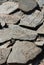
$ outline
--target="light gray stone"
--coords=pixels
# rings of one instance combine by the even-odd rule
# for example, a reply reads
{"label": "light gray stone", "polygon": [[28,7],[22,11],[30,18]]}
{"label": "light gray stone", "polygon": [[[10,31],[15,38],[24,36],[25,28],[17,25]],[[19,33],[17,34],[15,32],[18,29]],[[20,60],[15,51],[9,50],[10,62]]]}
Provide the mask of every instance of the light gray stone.
{"label": "light gray stone", "polygon": [[8,0],[0,0],[0,5],[5,2]]}
{"label": "light gray stone", "polygon": [[44,34],[44,22],[43,24],[37,31],[37,33],[42,34]]}
{"label": "light gray stone", "polygon": [[8,65],[10,63],[27,63],[27,61],[34,59],[41,51],[41,49],[37,47],[36,46],[34,43],[26,41],[23,41],[19,42],[21,41],[16,41],[16,42],[13,47],[11,54],[10,53],[9,57],[7,61]]}
{"label": "light gray stone", "polygon": [[34,13],[30,15],[24,16],[24,18],[22,18],[19,25],[27,26],[28,27],[35,28],[41,24],[42,22],[43,24],[42,18],[43,20],[43,16],[42,12],[38,11],[35,11]]}
{"label": "light gray stone", "polygon": [[9,28],[11,29],[13,33],[12,34],[12,38],[16,39],[25,40],[35,40],[38,35],[36,32],[36,31],[26,29],[21,27],[17,25],[10,25]]}
{"label": "light gray stone", "polygon": [[24,11],[27,12],[31,10],[37,6],[37,4],[35,0],[19,0],[19,8]]}
{"label": "light gray stone", "polygon": [[8,2],[10,1],[6,2],[1,5],[0,6],[0,13],[3,14],[11,14],[9,13],[16,11],[14,10],[18,9],[18,3],[14,2]]}
{"label": "light gray stone", "polygon": [[42,41],[35,42],[36,45],[39,46],[43,46],[44,44],[44,40]]}
{"label": "light gray stone", "polygon": [[0,48],[0,65],[6,62],[7,59],[10,53],[11,48]]}
{"label": "light gray stone", "polygon": [[5,23],[10,24],[15,24],[20,20],[20,16],[19,16],[15,14],[16,15],[10,15],[0,14],[0,22],[3,27],[5,24]]}
{"label": "light gray stone", "polygon": [[0,43],[2,43],[11,39],[12,37],[12,33],[10,29],[2,29],[4,30],[0,30]]}

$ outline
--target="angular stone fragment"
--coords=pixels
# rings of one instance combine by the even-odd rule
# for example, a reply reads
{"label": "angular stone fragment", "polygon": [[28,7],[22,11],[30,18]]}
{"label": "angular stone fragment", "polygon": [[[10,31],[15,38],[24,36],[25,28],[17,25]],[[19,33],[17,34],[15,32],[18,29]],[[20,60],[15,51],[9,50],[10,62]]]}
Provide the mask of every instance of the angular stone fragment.
{"label": "angular stone fragment", "polygon": [[0,43],[2,43],[11,39],[12,37],[12,31],[11,33],[10,29],[2,29],[4,30],[0,30]]}
{"label": "angular stone fragment", "polygon": [[44,40],[42,41],[35,42],[36,45],[39,46],[43,46],[44,44]]}
{"label": "angular stone fragment", "polygon": [[44,0],[36,0],[41,8],[42,6],[43,8],[44,2]]}
{"label": "angular stone fragment", "polygon": [[1,13],[5,14],[9,14],[13,12],[17,9],[18,9],[18,3],[14,2],[16,3],[12,2],[6,2],[1,5],[0,6],[0,13],[3,14]]}
{"label": "angular stone fragment", "polygon": [[16,41],[16,42],[13,47],[11,54],[10,53],[8,60],[7,61],[8,65],[10,63],[26,63],[30,60],[34,59],[41,51],[41,49],[37,47],[36,46],[36,45],[31,42],[23,41],[19,42],[21,41]]}
{"label": "angular stone fragment", "polygon": [[0,65],[6,62],[7,59],[10,53],[11,48],[0,48]]}
{"label": "angular stone fragment", "polygon": [[37,31],[37,33],[42,34],[44,34],[44,22],[43,24]]}
{"label": "angular stone fragment", "polygon": [[31,40],[29,41],[34,40],[35,40],[38,35],[36,32],[36,31],[26,29],[21,27],[17,25],[11,25],[8,27],[12,30],[13,34],[12,32],[12,38],[16,39],[25,40]]}
{"label": "angular stone fragment", "polygon": [[42,12],[37,11],[36,10],[33,14],[26,16],[23,18],[21,20],[19,25],[28,26],[26,27],[36,28],[38,26],[42,23],[43,23],[42,18],[43,20],[43,16]]}
{"label": "angular stone fragment", "polygon": [[31,10],[37,6],[37,4],[35,0],[19,0],[19,8],[24,11],[27,12]]}
{"label": "angular stone fragment", "polygon": [[0,22],[3,27],[5,24],[5,23],[10,24],[15,24],[20,20],[20,16],[16,15],[10,15],[0,14]]}

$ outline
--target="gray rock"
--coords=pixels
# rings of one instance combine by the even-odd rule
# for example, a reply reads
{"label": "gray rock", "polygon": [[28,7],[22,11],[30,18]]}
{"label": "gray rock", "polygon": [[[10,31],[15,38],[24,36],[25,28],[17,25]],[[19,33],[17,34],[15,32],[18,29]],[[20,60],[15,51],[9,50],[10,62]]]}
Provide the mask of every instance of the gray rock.
{"label": "gray rock", "polygon": [[0,48],[0,65],[6,62],[7,59],[10,53],[11,48]]}
{"label": "gray rock", "polygon": [[9,27],[12,31],[12,38],[16,39],[25,40],[35,40],[38,35],[36,32],[36,31],[26,29],[21,27],[17,25],[10,25]]}
{"label": "gray rock", "polygon": [[19,0],[19,8],[24,11],[27,12],[31,10],[37,6],[37,4],[35,0]]}
{"label": "gray rock", "polygon": [[12,31],[11,33],[10,29],[2,29],[4,30],[0,30],[0,43],[2,43],[11,39],[12,37]]}
{"label": "gray rock", "polygon": [[28,27],[35,28],[42,23],[43,23],[42,18],[43,20],[43,16],[42,12],[36,11],[34,13],[30,15],[24,16],[24,18],[22,18],[19,25],[27,26]]}
{"label": "gray rock", "polygon": [[43,24],[37,31],[37,33],[42,34],[44,34],[44,22]]}
{"label": "gray rock", "polygon": [[10,63],[27,63],[27,61],[34,59],[41,51],[41,49],[37,47],[36,46],[36,45],[31,42],[23,41],[19,42],[21,41],[16,41],[16,42],[13,47],[11,54],[10,53],[8,60],[7,61],[8,65]]}
{"label": "gray rock", "polygon": [[0,14],[0,22],[3,27],[5,24],[5,23],[10,24],[15,24],[20,20],[20,16],[19,16],[15,14],[16,15],[10,15]]}
{"label": "gray rock", "polygon": [[42,41],[35,42],[36,45],[39,46],[43,46],[44,44],[44,40]]}
{"label": "gray rock", "polygon": [[10,1],[6,2],[1,5],[0,6],[0,13],[3,14],[11,14],[9,13],[16,11],[14,10],[18,9],[18,3],[14,2],[8,2]]}

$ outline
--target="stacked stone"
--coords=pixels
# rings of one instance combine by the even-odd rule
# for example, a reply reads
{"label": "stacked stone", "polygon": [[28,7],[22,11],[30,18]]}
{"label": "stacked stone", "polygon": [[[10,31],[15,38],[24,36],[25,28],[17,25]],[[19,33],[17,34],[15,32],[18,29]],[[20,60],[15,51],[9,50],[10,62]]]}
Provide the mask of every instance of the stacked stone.
{"label": "stacked stone", "polygon": [[17,64],[22,65],[33,65],[33,60],[40,54],[41,54],[44,48],[42,48],[40,47],[44,47],[44,0],[43,2],[40,0],[0,0],[0,65],[4,64],[9,65],[19,65]]}

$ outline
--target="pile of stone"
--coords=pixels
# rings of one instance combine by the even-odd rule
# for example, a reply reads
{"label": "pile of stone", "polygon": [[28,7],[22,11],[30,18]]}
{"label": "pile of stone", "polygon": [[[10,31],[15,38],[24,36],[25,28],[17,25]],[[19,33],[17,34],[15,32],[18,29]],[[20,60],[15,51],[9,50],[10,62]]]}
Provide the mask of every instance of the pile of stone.
{"label": "pile of stone", "polygon": [[[44,45],[44,0],[0,0],[0,65],[33,65],[33,60],[39,56],[39,54],[41,54],[43,52],[44,48],[43,49]],[[36,64],[36,61],[34,65],[40,65],[38,64]],[[44,60],[43,62],[44,65]],[[42,65],[42,63],[40,64],[41,65]]]}

